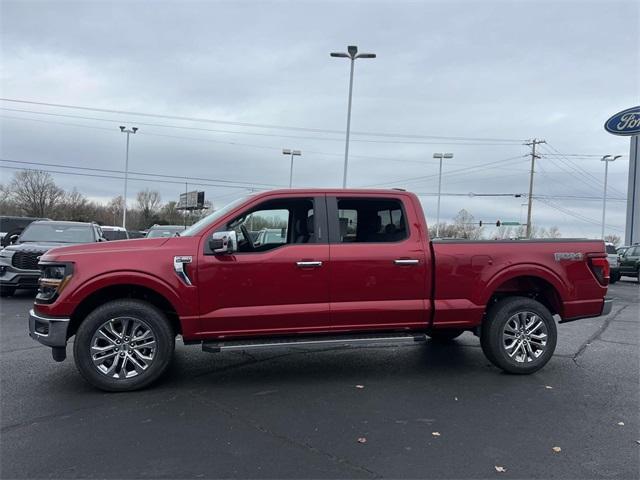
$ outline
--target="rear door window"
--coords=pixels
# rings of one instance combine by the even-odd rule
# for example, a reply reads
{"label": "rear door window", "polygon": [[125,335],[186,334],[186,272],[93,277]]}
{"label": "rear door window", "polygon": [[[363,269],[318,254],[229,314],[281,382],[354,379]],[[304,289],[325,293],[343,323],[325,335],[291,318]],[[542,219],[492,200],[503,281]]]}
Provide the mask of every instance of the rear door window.
{"label": "rear door window", "polygon": [[372,198],[337,198],[337,218],[332,219],[337,222],[338,226],[337,243],[385,243],[401,241],[407,239],[409,234],[402,202],[396,199]]}

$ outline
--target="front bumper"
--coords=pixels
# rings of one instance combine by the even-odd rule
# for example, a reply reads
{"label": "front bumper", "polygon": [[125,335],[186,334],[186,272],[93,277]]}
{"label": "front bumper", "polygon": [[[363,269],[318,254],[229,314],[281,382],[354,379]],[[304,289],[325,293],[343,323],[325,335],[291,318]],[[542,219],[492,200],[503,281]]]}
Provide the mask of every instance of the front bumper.
{"label": "front bumper", "polygon": [[38,288],[38,282],[40,275],[40,270],[22,270],[16,269],[9,264],[0,264],[0,286],[13,288],[36,289]]}
{"label": "front bumper", "polygon": [[602,316],[608,315],[611,311],[613,306],[613,299],[607,298],[605,298],[601,315]]}
{"label": "front bumper", "polygon": [[29,335],[35,340],[47,346],[54,348],[66,348],[68,327],[70,322],[70,318],[49,317],[38,314],[32,309],[29,313]]}

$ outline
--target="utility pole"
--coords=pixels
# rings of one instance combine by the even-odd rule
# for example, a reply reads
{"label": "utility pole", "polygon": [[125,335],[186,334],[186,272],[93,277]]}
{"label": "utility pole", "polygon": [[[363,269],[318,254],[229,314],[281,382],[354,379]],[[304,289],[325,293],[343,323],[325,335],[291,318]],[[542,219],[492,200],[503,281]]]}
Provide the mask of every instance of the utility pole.
{"label": "utility pole", "polygon": [[434,153],[433,158],[439,159],[439,172],[438,193],[437,208],[436,231],[436,238],[440,237],[439,236],[440,210],[441,196],[442,167],[442,162],[443,158],[448,159],[453,158],[453,153]]}
{"label": "utility pole", "polygon": [[526,237],[530,239],[532,227],[531,217],[532,215],[533,186],[534,178],[535,159],[541,157],[536,154],[536,144],[544,144],[547,142],[544,140],[540,140],[535,138],[523,145],[532,146],[531,155],[531,159],[530,180],[529,184],[528,205],[527,217],[526,230]]}

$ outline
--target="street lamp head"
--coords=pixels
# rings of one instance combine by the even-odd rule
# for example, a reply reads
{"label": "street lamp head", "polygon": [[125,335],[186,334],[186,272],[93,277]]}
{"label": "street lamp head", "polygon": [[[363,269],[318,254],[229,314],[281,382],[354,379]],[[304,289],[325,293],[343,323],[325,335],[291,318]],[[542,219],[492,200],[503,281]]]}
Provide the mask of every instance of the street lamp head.
{"label": "street lamp head", "polygon": [[293,150],[292,153],[292,155],[297,156],[301,156],[301,151],[299,150]]}
{"label": "street lamp head", "polygon": [[445,153],[444,156],[444,158],[449,159],[454,157],[453,153]]}
{"label": "street lamp head", "polygon": [[440,153],[434,153],[433,156],[433,158],[439,159],[442,158],[442,154]]}
{"label": "street lamp head", "polygon": [[609,158],[610,160],[611,156],[612,155],[606,155],[602,157],[601,160],[602,161],[608,161]]}
{"label": "street lamp head", "polygon": [[334,57],[345,58],[349,58],[349,55],[346,53],[333,52],[329,54],[331,55],[329,56]]}
{"label": "street lamp head", "polygon": [[136,131],[137,133],[138,127],[132,127],[132,130],[135,135]]}
{"label": "street lamp head", "polygon": [[616,161],[615,160],[622,157],[624,155],[617,155],[615,156],[614,156],[612,161]]}
{"label": "street lamp head", "polygon": [[120,129],[122,131],[120,132],[124,132],[126,127],[124,126],[119,126]]}
{"label": "street lamp head", "polygon": [[347,49],[350,56],[354,58],[358,51],[358,50],[357,46],[355,46],[351,45],[353,46],[348,46],[348,48]]}
{"label": "street lamp head", "polygon": [[289,149],[283,149],[282,152],[285,155],[291,155],[291,150]]}
{"label": "street lamp head", "polygon": [[356,58],[376,58],[376,54],[372,53],[361,53],[356,56]]}

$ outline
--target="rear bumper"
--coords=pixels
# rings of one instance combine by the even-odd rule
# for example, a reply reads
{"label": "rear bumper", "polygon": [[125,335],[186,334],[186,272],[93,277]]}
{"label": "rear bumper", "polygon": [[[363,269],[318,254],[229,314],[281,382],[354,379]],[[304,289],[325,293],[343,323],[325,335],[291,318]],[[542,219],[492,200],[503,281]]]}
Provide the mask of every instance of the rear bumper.
{"label": "rear bumper", "polygon": [[561,324],[567,323],[586,318],[592,318],[597,317],[604,316],[608,315],[611,311],[613,306],[613,299],[609,298],[605,298],[601,308],[600,313],[596,313],[586,314],[582,313],[572,317],[568,318],[563,318],[558,322]]}
{"label": "rear bumper", "polygon": [[47,346],[55,348],[61,347],[65,347],[67,342],[67,332],[70,321],[70,318],[50,317],[38,314],[32,309],[29,313],[29,335],[35,340]]}

